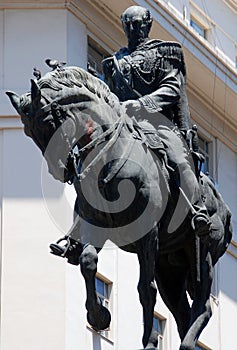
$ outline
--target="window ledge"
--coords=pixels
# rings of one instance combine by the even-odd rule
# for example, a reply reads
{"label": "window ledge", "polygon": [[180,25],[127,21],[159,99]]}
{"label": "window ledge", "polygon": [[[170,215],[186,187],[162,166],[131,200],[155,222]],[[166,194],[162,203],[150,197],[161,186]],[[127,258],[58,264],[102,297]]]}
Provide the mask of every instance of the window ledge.
{"label": "window ledge", "polygon": [[97,331],[92,328],[89,324],[87,324],[86,328],[92,333],[100,337],[110,344],[113,345],[114,345],[114,341],[112,339],[108,338],[102,334],[99,332],[101,331]]}

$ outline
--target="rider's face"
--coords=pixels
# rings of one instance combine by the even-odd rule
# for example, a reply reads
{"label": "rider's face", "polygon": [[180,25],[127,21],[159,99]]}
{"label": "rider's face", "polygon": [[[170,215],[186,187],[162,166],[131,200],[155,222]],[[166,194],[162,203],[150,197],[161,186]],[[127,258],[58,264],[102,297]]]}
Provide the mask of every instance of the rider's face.
{"label": "rider's face", "polygon": [[129,41],[130,40],[137,40],[147,38],[149,33],[149,26],[146,19],[145,18],[145,14],[143,11],[139,12],[129,12],[129,10],[126,14],[126,11],[122,16],[122,23],[124,31]]}

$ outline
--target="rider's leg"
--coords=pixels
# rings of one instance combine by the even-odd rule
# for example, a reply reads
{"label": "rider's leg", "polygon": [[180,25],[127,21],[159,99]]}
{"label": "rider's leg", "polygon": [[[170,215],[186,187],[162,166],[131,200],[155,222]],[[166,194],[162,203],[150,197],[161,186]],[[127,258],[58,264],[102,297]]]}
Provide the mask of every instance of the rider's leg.
{"label": "rider's leg", "polygon": [[183,191],[177,192],[179,196],[174,217],[180,218],[180,212],[183,216],[185,212],[191,211],[193,214],[193,227],[197,234],[202,235],[208,234],[210,230],[210,221],[205,204],[202,199],[199,184],[195,174],[195,168],[192,160],[192,156],[185,142],[182,141],[181,136],[172,131],[167,127],[160,127],[158,130],[160,135],[166,146],[167,156],[170,163],[174,168],[173,183],[174,188],[181,189]]}

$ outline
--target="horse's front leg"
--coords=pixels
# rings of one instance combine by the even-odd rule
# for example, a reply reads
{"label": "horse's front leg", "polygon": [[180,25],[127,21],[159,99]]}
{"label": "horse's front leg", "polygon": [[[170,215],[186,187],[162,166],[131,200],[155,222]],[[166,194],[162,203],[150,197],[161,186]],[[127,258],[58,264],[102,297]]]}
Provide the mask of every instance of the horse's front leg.
{"label": "horse's front leg", "polygon": [[95,276],[97,271],[97,267],[98,257],[96,249],[91,245],[86,245],[80,257],[80,261],[81,271],[83,276],[85,280],[87,296],[86,303],[87,315],[87,319],[89,323],[96,331],[103,330],[109,327],[111,319],[111,316],[109,310],[103,306],[100,299],[97,295],[95,283]]}
{"label": "horse's front leg", "polygon": [[194,298],[191,309],[191,319],[189,329],[185,337],[180,346],[180,350],[195,350],[196,343],[201,333],[209,321],[211,317],[212,313],[210,302],[210,294],[213,277],[213,266],[211,256],[207,249],[204,245],[202,248],[201,261],[201,281],[196,283],[196,288]]}
{"label": "horse's front leg", "polygon": [[157,228],[155,228],[151,231],[143,238],[137,243],[137,251],[140,267],[140,277],[138,285],[138,290],[141,304],[143,308],[144,328],[143,340],[143,345],[145,349],[153,349],[157,347],[158,341],[158,334],[154,331],[153,326],[154,308],[156,301],[157,289],[155,285],[154,279],[155,271],[155,266],[157,247]]}

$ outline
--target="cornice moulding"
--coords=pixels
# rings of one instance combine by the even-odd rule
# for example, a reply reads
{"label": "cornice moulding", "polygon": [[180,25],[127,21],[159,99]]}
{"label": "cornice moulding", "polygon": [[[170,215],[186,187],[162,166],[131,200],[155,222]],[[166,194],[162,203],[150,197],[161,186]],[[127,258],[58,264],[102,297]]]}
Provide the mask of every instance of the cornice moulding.
{"label": "cornice moulding", "polygon": [[236,13],[237,13],[237,1],[235,0],[223,0],[224,3],[229,7]]}

